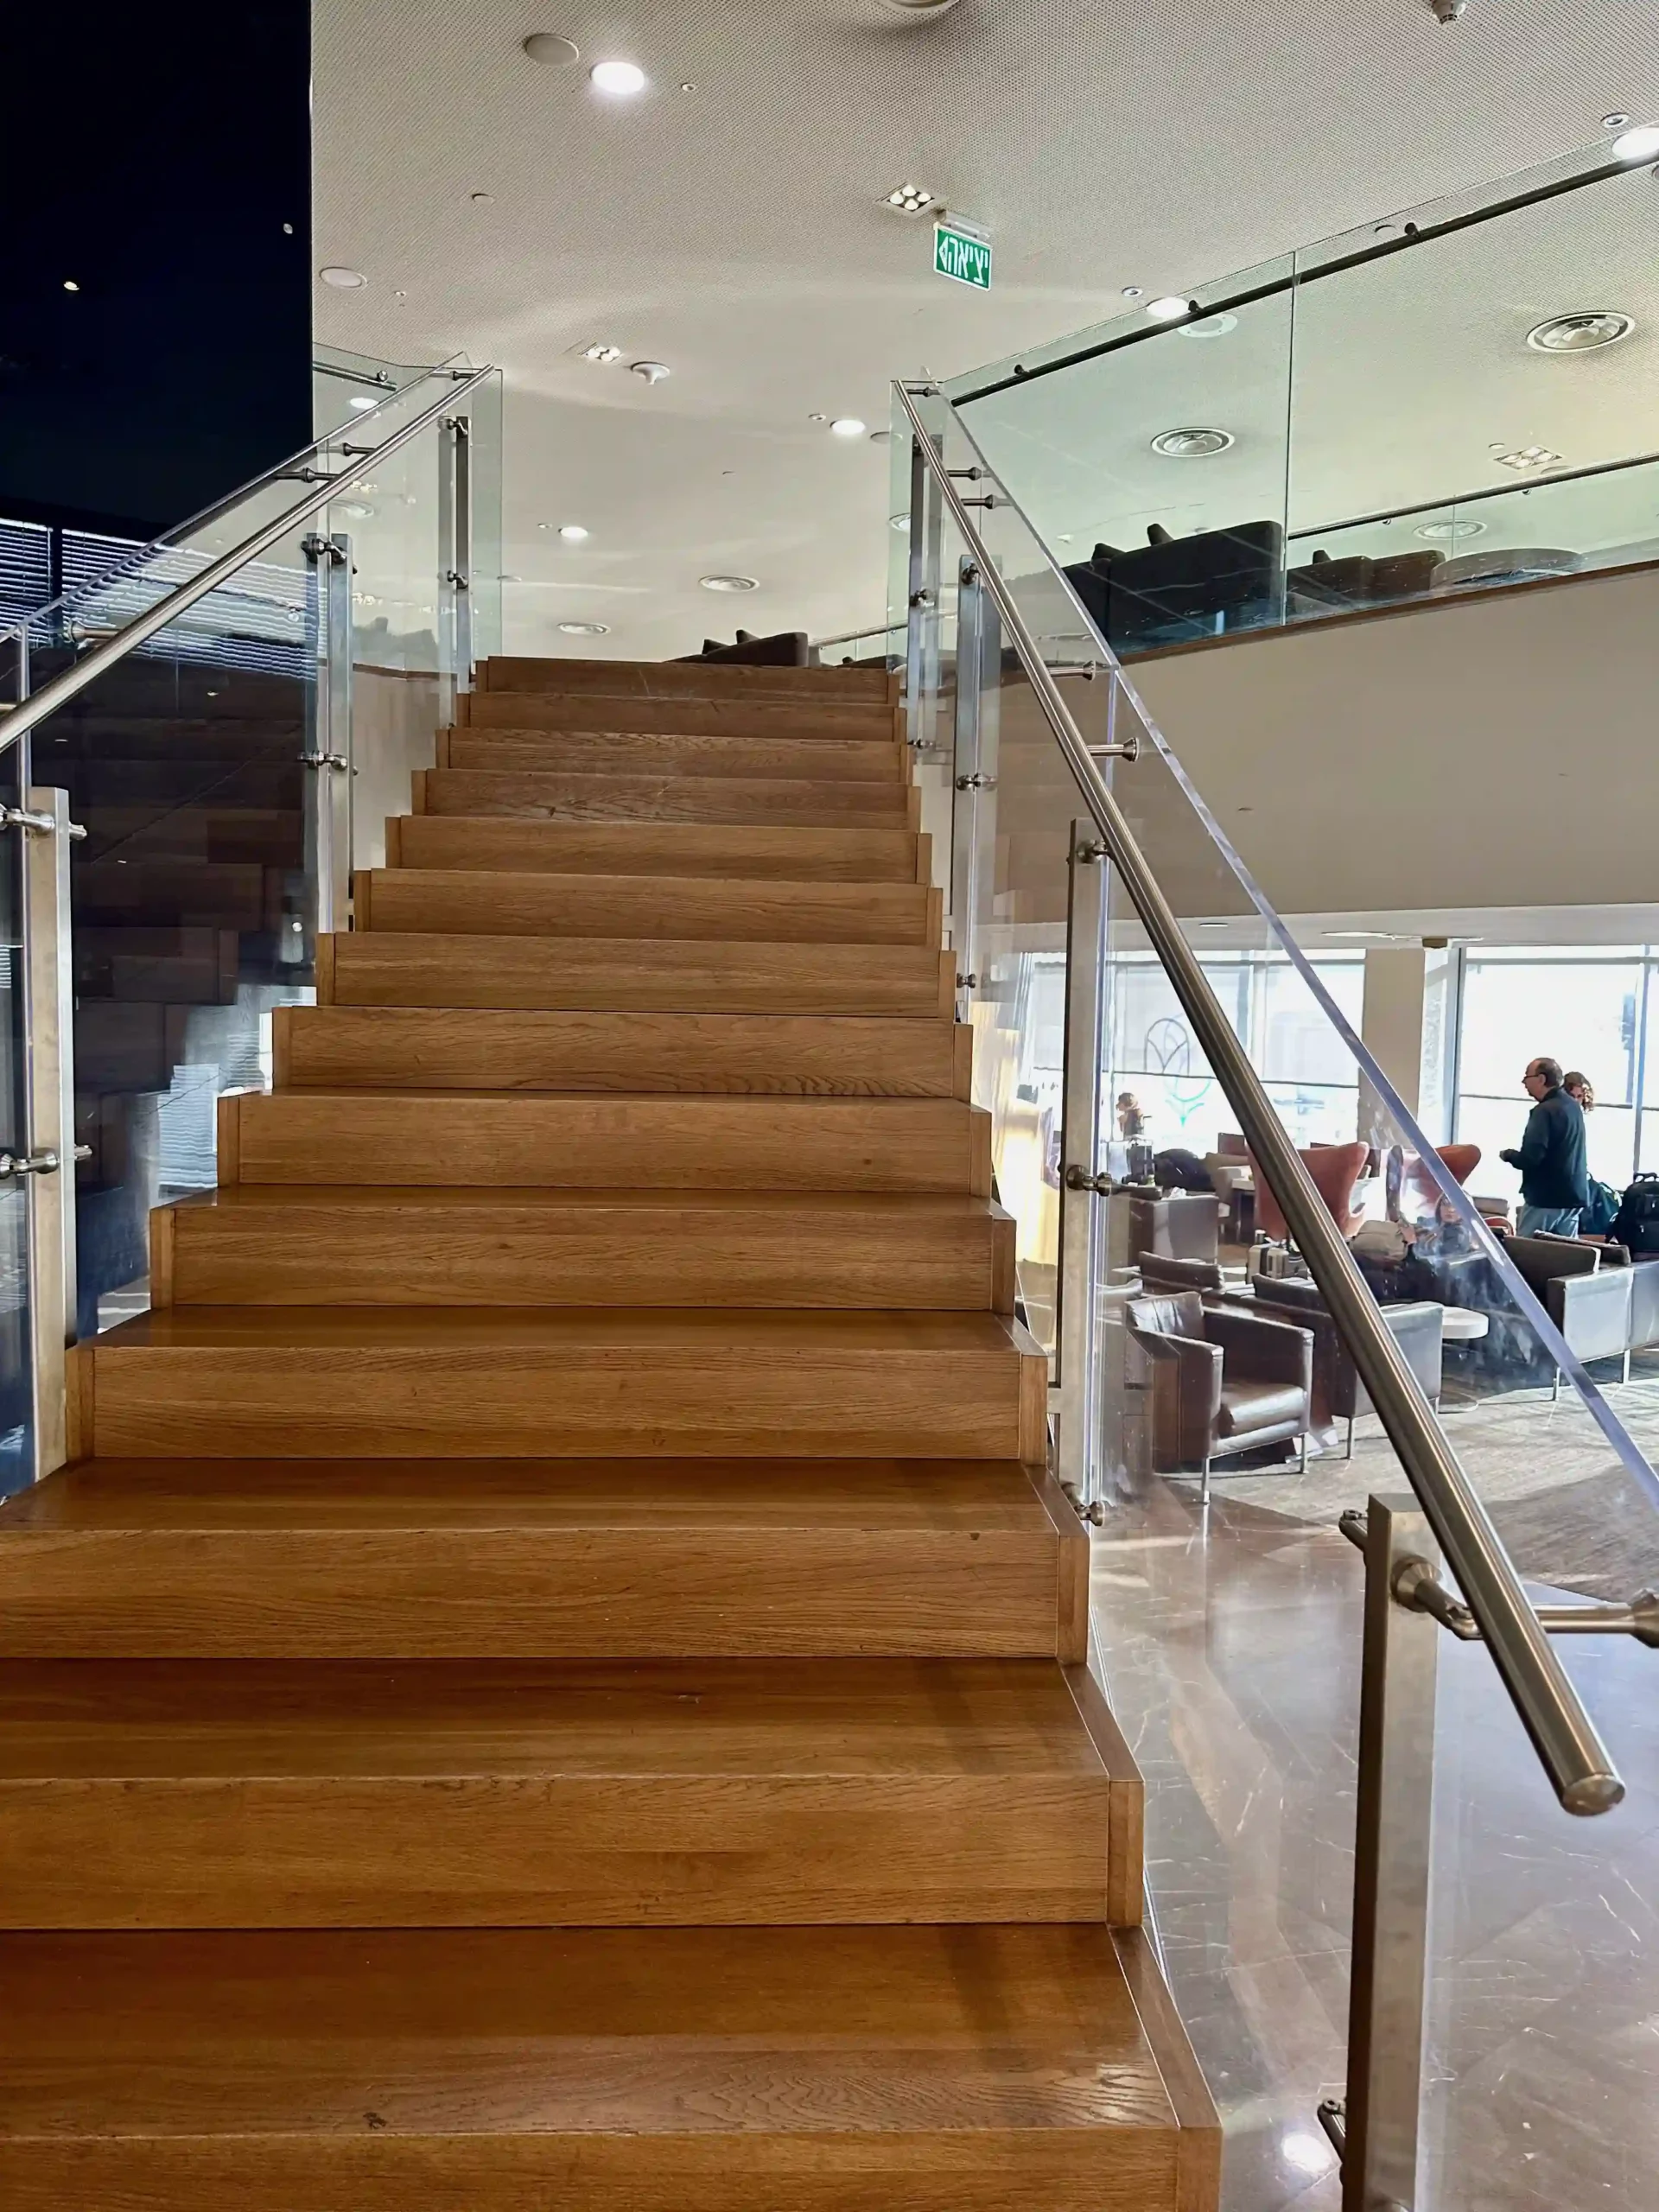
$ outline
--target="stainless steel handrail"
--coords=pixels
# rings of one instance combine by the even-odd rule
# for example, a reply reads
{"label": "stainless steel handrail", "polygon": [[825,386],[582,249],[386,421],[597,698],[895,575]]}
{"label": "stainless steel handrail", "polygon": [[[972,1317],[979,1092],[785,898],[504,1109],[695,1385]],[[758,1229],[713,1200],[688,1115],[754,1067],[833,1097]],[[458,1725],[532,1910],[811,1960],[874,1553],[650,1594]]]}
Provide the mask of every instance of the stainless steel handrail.
{"label": "stainless steel handrail", "polygon": [[[340,478],[331,479],[167,594],[67,670],[64,670],[0,720],[0,753],[73,698],[103,674],[327,504],[335,494]],[[454,385],[401,429],[381,440],[376,449],[376,462],[391,454],[496,372],[487,365]]]}
{"label": "stainless steel handrail", "polygon": [[1555,1654],[1479,1496],[1456,1458],[1419,1383],[1385,1324],[1347,1246],[1222,1007],[1027,628],[1021,612],[991,560],[907,388],[897,385],[914,440],[973,558],[1106,848],[1262,1170],[1494,1659],[1497,1671],[1565,1809],[1581,1815],[1604,1812],[1624,1798],[1624,1786],[1597,1730]]}

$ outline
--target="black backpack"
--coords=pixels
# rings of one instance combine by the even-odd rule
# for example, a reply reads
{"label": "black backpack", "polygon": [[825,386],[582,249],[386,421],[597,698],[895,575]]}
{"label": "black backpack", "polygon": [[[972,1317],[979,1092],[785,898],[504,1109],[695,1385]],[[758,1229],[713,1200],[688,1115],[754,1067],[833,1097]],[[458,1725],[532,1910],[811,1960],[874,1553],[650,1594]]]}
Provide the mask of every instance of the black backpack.
{"label": "black backpack", "polygon": [[1638,1176],[1625,1192],[1609,1234],[1611,1240],[1625,1245],[1634,1256],[1659,1256],[1659,1174],[1648,1173]]}

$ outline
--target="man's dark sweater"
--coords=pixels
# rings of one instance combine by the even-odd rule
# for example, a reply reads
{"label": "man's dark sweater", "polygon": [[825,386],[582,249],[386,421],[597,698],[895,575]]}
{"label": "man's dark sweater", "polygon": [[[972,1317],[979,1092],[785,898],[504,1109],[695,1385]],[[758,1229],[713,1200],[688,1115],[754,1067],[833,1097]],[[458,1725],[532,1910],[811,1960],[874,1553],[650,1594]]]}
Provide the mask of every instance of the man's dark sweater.
{"label": "man's dark sweater", "polygon": [[1547,1090],[1532,1108],[1520,1147],[1503,1151],[1499,1157],[1521,1170],[1522,1204],[1551,1209],[1583,1208],[1588,1201],[1584,1115],[1577,1102],[1558,1085]]}

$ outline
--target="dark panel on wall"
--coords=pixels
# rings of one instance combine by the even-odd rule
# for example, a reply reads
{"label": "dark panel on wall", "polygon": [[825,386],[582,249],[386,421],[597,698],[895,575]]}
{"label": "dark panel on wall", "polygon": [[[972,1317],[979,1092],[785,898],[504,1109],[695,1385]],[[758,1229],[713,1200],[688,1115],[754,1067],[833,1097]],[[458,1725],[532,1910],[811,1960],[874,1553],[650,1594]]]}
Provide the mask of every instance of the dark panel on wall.
{"label": "dark panel on wall", "polygon": [[29,5],[12,11],[5,33],[8,93],[0,163],[7,241],[0,289],[0,514],[155,535],[297,448],[310,435],[309,0],[255,0],[237,9],[185,0],[148,10],[85,0],[73,9]]}

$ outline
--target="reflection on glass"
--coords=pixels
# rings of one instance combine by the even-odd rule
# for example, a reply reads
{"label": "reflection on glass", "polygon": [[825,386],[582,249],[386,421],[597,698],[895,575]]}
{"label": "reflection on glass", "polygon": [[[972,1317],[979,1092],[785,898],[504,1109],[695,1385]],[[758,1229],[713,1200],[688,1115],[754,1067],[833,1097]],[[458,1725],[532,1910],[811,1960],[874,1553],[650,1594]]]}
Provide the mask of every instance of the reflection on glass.
{"label": "reflection on glass", "polygon": [[[21,1176],[0,1177],[0,1497],[22,1488],[33,1479],[33,1423],[27,1189]],[[29,1150],[22,924],[22,842],[18,832],[0,835],[0,1151],[19,1157]],[[0,803],[14,807],[24,803],[19,772],[29,753],[27,744],[0,755]]]}

